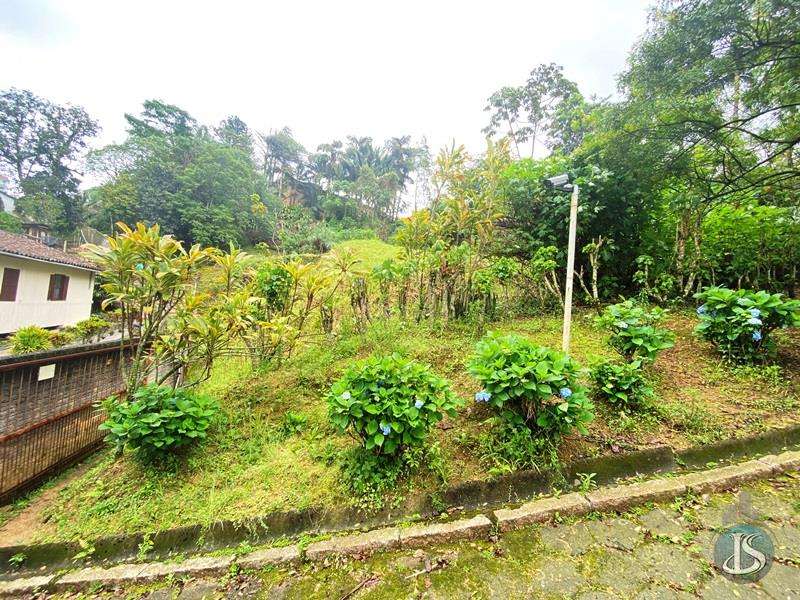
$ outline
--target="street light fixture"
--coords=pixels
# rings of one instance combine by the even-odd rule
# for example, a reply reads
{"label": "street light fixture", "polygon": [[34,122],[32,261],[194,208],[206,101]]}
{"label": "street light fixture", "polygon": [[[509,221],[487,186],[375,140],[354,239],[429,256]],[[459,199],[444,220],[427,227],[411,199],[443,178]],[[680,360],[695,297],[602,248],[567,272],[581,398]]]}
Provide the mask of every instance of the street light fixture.
{"label": "street light fixture", "polygon": [[565,287],[564,310],[564,317],[562,333],[562,350],[569,355],[570,345],[571,319],[575,253],[579,186],[571,181],[570,174],[564,174],[553,177],[544,179],[543,183],[546,188],[564,192],[571,192],[570,213],[568,241],[567,269]]}

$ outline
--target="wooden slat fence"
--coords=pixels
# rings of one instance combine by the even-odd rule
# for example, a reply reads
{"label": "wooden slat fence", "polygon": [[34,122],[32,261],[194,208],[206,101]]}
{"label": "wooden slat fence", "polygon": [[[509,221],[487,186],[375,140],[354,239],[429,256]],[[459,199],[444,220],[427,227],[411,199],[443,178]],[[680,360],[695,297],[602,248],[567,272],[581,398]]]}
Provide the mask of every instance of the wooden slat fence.
{"label": "wooden slat fence", "polygon": [[0,504],[10,501],[51,474],[79,460],[99,447],[105,435],[97,429],[105,417],[102,411],[94,406],[96,402],[118,392],[122,387],[119,367],[120,355],[119,340],[90,345],[66,348],[23,356],[0,358]]}

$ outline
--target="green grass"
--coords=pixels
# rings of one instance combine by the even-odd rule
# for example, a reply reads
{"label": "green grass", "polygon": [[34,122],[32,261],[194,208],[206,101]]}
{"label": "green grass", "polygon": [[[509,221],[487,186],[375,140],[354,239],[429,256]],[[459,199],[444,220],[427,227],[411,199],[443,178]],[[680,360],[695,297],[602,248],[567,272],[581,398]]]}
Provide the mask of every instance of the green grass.
{"label": "green grass", "polygon": [[[511,310],[499,311],[506,319],[484,326],[471,321],[421,324],[374,318],[363,339],[349,331],[349,306],[343,306],[339,335],[327,341],[315,336],[290,359],[271,367],[254,370],[246,357],[221,358],[200,391],[218,397],[222,406],[221,416],[204,444],[157,467],[143,465],[130,453],[116,458],[112,450],[104,450],[90,470],[66,486],[42,513],[55,527],[55,534],[39,533],[39,539],[93,537],[121,532],[149,531],[196,523],[208,525],[219,519],[239,520],[273,511],[319,505],[333,507],[358,505],[344,482],[344,464],[356,442],[350,437],[337,435],[328,421],[324,395],[334,380],[355,360],[374,354],[399,352],[431,365],[436,373],[447,378],[465,403],[458,416],[431,433],[430,443],[437,445],[444,478],[451,483],[488,476],[497,469],[496,458],[485,448],[493,411],[472,401],[478,386],[464,366],[476,343],[488,329],[525,335],[536,343],[558,348],[561,342],[561,315],[515,316]],[[557,450],[561,461],[665,443],[681,448],[800,419],[800,407],[777,369],[742,370],[723,365],[713,351],[691,336],[692,317],[676,314],[666,324],[676,331],[676,347],[661,354],[652,371],[656,395],[649,410],[624,415],[615,407],[599,404],[588,437],[570,435]],[[606,343],[606,335],[592,326],[594,312],[578,309],[573,316],[572,356],[585,366],[596,356],[615,356]],[[426,469],[404,481],[386,501],[392,506],[420,496],[436,495],[442,484],[440,477]],[[367,269],[400,252],[400,248],[377,240],[352,240],[336,246],[356,251]],[[288,412],[300,417],[296,433],[288,433],[284,424]]]}
{"label": "green grass", "polygon": [[[439,443],[448,478],[452,481],[488,475],[488,469],[462,447],[457,438],[461,435],[478,436],[491,413],[469,401],[478,387],[465,372],[464,363],[482,332],[470,325],[454,324],[445,330],[427,325],[410,325],[395,320],[375,323],[362,342],[358,336],[345,336],[330,344],[312,345],[288,361],[269,370],[254,372],[243,358],[222,359],[200,391],[218,396],[223,407],[222,417],[210,433],[208,442],[162,467],[145,466],[128,453],[116,460],[112,451],[107,449],[96,466],[62,491],[48,512],[60,538],[90,537],[122,531],[155,530],[196,522],[208,524],[218,519],[239,519],[280,509],[301,508],[316,504],[334,506],[353,502],[342,480],[342,461],[355,442],[349,437],[337,435],[328,422],[323,395],[332,382],[358,357],[394,350],[433,365],[437,372],[449,378],[455,390],[466,402],[466,407],[452,429],[435,431],[432,438]],[[522,320],[503,324],[502,330],[532,332],[541,343],[555,343],[559,337],[558,324],[551,318]],[[405,496],[435,492],[440,482],[427,471],[398,489],[396,503]],[[595,332],[576,326],[576,355],[597,350],[601,345]],[[307,417],[300,433],[287,436],[283,431],[284,416],[289,411]]]}
{"label": "green grass", "polygon": [[365,240],[351,240],[338,243],[334,246],[334,250],[350,250],[354,252],[358,258],[362,261],[360,266],[367,270],[370,270],[377,265],[390,258],[398,258],[402,252],[402,248],[400,246],[389,244],[378,239],[369,239]]}
{"label": "green grass", "polygon": [[[201,389],[220,398],[224,413],[206,443],[160,468],[144,466],[128,454],[117,460],[109,449],[94,468],[63,490],[48,511],[60,538],[91,537],[123,531],[153,530],[193,523],[209,524],[218,519],[240,519],[280,509],[301,508],[317,504],[335,506],[353,503],[342,478],[342,462],[355,441],[337,434],[329,424],[323,396],[328,387],[354,360],[371,354],[397,351],[432,365],[437,373],[448,378],[457,394],[465,400],[465,406],[448,430],[435,429],[431,440],[439,445],[446,476],[451,483],[477,477],[488,477],[493,466],[482,460],[465,440],[477,439],[486,433],[490,410],[471,401],[477,388],[463,365],[484,330],[467,323],[451,323],[446,329],[429,324],[413,325],[394,320],[374,322],[363,341],[357,336],[345,335],[330,343],[311,345],[281,365],[254,373],[245,358],[222,359]],[[591,435],[608,440],[597,447],[576,435],[562,450],[562,456],[596,454],[617,441],[625,448],[645,446],[652,440],[671,436],[686,445],[711,441],[731,434],[735,428],[720,418],[713,405],[704,404],[702,388],[674,386],[667,377],[656,387],[660,398],[655,411],[646,418],[630,414],[627,427],[612,423],[619,415],[613,408],[601,406]],[[556,315],[508,320],[491,326],[499,331],[521,333],[542,344],[558,347],[560,340],[560,318]],[[590,356],[610,354],[602,334],[591,327],[591,314],[578,310],[573,327],[573,355],[585,365]],[[394,502],[417,495],[435,493],[441,483],[428,471],[401,484]],[[288,410],[307,418],[299,433],[287,436],[282,425]],[[675,394],[683,394],[690,402],[676,400]]]}

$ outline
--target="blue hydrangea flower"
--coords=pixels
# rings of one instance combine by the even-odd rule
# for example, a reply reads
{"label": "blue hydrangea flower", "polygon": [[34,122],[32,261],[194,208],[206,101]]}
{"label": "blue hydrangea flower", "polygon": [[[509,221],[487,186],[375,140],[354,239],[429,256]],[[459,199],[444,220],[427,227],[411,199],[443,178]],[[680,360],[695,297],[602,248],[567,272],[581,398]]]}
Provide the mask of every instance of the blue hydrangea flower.
{"label": "blue hydrangea flower", "polygon": [[345,391],[341,396],[342,399],[347,400],[351,399],[351,395],[349,391]]}
{"label": "blue hydrangea flower", "polygon": [[755,317],[751,317],[747,322],[752,325],[758,325],[758,326],[762,325],[762,321],[759,319]]}
{"label": "blue hydrangea flower", "polygon": [[621,321],[616,324],[619,328],[624,329],[625,329],[628,327],[628,323],[624,321]]}
{"label": "blue hydrangea flower", "polygon": [[705,305],[702,305],[696,309],[696,312],[701,315],[706,313],[707,311]]}
{"label": "blue hydrangea flower", "polygon": [[750,311],[752,317],[756,318],[760,317],[761,313],[759,309],[755,308],[750,309]]}
{"label": "blue hydrangea flower", "polygon": [[381,431],[384,436],[388,436],[391,432],[391,428],[390,425],[384,425],[380,427]]}
{"label": "blue hydrangea flower", "polygon": [[572,396],[573,392],[570,388],[565,387],[560,389],[559,394],[562,399],[567,399]]}
{"label": "blue hydrangea flower", "polygon": [[760,331],[757,331],[753,332],[752,337],[753,341],[758,342],[762,340],[762,334]]}
{"label": "blue hydrangea flower", "polygon": [[415,402],[415,408],[419,410],[420,409],[422,408],[424,404],[422,400],[418,399]]}
{"label": "blue hydrangea flower", "polygon": [[142,270],[144,269],[144,265],[141,263],[139,263],[135,265],[136,270]]}
{"label": "blue hydrangea flower", "polygon": [[484,391],[486,390],[482,390],[475,394],[475,400],[478,402],[487,402],[491,397],[491,393]]}

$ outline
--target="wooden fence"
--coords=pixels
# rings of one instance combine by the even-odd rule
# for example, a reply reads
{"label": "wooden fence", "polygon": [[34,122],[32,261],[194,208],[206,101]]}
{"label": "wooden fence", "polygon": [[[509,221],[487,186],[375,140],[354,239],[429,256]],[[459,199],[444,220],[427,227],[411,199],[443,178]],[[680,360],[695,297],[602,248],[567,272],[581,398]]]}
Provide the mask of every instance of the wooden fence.
{"label": "wooden fence", "polygon": [[95,407],[96,402],[116,393],[121,389],[119,340],[68,348],[22,356],[0,358],[0,504],[7,503],[51,474],[79,460],[100,446],[104,435],[97,427],[105,418],[102,410]]}

